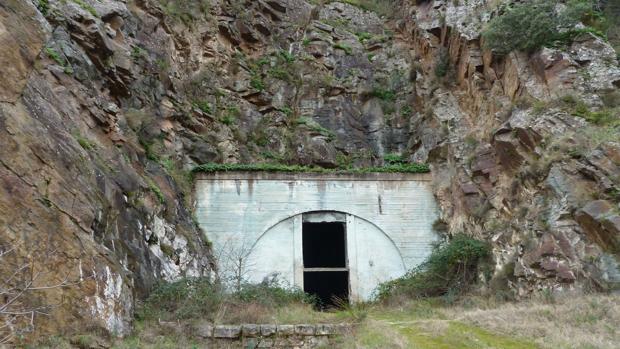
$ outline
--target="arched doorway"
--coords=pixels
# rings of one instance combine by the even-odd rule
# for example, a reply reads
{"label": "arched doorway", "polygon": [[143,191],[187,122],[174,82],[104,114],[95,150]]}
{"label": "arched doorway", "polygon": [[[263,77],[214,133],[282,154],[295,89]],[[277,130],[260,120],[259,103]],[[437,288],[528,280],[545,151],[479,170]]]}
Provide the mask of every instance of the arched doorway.
{"label": "arched doorway", "polygon": [[331,305],[335,296],[344,301],[371,300],[373,291],[381,283],[402,276],[405,272],[405,267],[399,251],[391,239],[377,226],[365,219],[345,212],[333,211],[313,211],[295,215],[279,222],[262,234],[248,255],[248,264],[252,269],[249,282],[259,282],[275,276],[285,284],[294,285],[319,297],[325,305]]}

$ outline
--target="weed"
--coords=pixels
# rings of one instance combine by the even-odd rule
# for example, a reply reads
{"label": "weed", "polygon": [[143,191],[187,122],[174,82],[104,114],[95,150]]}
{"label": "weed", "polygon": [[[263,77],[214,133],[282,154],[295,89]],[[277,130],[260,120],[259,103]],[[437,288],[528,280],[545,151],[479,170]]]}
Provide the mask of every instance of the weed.
{"label": "weed", "polygon": [[63,58],[61,56],[54,48],[50,47],[46,47],[45,50],[45,51],[49,58],[50,58],[55,61],[58,65],[63,66],[65,66],[65,62]]}
{"label": "weed", "polygon": [[352,53],[352,48],[349,46],[345,44],[341,43],[337,43],[333,45],[334,49],[339,49],[344,51],[346,55],[351,55]]}
{"label": "weed", "polygon": [[193,103],[193,105],[204,113],[207,114],[211,114],[212,110],[211,108],[211,104],[207,101],[205,100],[201,100]]}
{"label": "weed", "polygon": [[37,7],[43,16],[45,16],[48,14],[49,8],[49,1],[47,0],[38,0],[37,5]]}
{"label": "weed", "polygon": [[389,153],[391,154],[385,154],[384,157],[384,161],[389,164],[394,165],[398,164],[402,164],[406,163],[406,161],[403,157],[402,155],[393,153]]}
{"label": "weed", "polygon": [[439,55],[439,59],[435,67],[434,73],[436,77],[441,78],[446,76],[449,70],[450,66],[450,58],[447,49],[443,48],[440,51]]}
{"label": "weed", "polygon": [[413,114],[413,110],[411,106],[407,105],[401,109],[401,115],[404,117],[409,117]]}
{"label": "weed", "polygon": [[375,87],[371,93],[371,96],[378,98],[384,101],[394,101],[396,98],[396,94],[393,90],[384,88],[382,87]]}
{"label": "weed", "polygon": [[165,197],[162,192],[158,185],[151,179],[150,178],[146,178],[147,183],[151,192],[153,192],[157,198],[160,203],[161,204],[165,204]]}
{"label": "weed", "polygon": [[83,0],[70,0],[72,1],[83,9],[88,12],[95,17],[99,17],[99,16],[95,9],[90,5]]}
{"label": "weed", "polygon": [[95,143],[84,137],[79,134],[75,134],[74,136],[77,141],[84,150],[89,151],[96,149],[96,147]]}

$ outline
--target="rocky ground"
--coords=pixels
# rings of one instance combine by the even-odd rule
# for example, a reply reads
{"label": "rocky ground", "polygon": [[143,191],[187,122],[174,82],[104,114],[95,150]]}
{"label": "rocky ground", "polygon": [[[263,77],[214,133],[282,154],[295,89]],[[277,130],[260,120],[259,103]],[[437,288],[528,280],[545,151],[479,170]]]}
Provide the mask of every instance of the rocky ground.
{"label": "rocky ground", "polygon": [[0,70],[0,242],[3,252],[2,276],[18,271],[20,284],[35,288],[16,307],[36,313],[36,322],[22,319],[13,332],[24,338],[100,327],[119,336],[130,333],[135,302],[146,294],[157,280],[214,274],[208,240],[193,223],[190,168],[208,162],[238,163],[269,162],[335,167],[381,165],[387,153],[430,164],[443,220],[435,226],[446,234],[464,232],[493,243],[495,269],[480,278],[487,289],[520,299],[542,290],[579,292],[612,289],[619,284],[618,251],[620,244],[620,135],[616,124],[594,122],[597,111],[618,118],[620,71],[615,50],[600,37],[586,32],[566,47],[545,48],[529,54],[515,52],[501,57],[481,47],[480,30],[499,9],[494,1],[397,1],[370,12],[351,3],[292,0],[222,0],[185,2],[172,0],[5,0],[0,5]]}

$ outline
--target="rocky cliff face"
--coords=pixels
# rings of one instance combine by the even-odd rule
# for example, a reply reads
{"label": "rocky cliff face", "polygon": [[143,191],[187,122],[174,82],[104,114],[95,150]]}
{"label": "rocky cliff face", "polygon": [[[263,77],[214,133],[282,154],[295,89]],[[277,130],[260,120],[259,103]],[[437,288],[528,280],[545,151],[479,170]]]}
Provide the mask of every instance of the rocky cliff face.
{"label": "rocky cliff face", "polygon": [[480,32],[484,24],[498,10],[482,1],[454,2],[431,1],[408,6],[410,12],[396,23],[399,34],[409,42],[423,72],[437,72],[438,64],[448,68],[445,77],[421,73],[416,81],[416,112],[412,118],[416,124],[407,149],[414,160],[432,162],[437,194],[449,232],[465,231],[491,241],[494,247],[496,269],[489,285],[523,296],[540,289],[565,290],[605,289],[617,286],[619,280],[617,255],[620,229],[618,205],[620,138],[617,126],[597,126],[584,120],[575,109],[596,110],[607,108],[614,119],[618,119],[620,75],[615,52],[606,42],[592,34],[582,34],[568,47],[561,49],[544,48],[532,54],[519,53],[497,56],[482,48]]}
{"label": "rocky cliff face", "polygon": [[[6,49],[0,54],[0,173],[0,242],[10,262],[1,265],[5,275],[19,265],[30,266],[20,279],[36,279],[37,286],[62,285],[30,293],[24,304],[55,304],[48,317],[37,316],[37,334],[94,326],[122,335],[129,332],[134,303],[158,280],[213,274],[208,242],[191,219],[192,189],[187,170],[206,162],[244,163],[265,161],[334,167],[379,165],[388,152],[431,163],[447,232],[465,232],[492,241],[497,265],[494,274],[485,276],[488,285],[524,296],[540,288],[566,289],[605,288],[618,282],[620,147],[617,129],[594,125],[574,115],[575,105],[592,111],[617,102],[620,73],[613,48],[596,36],[585,34],[566,49],[543,49],[533,54],[512,53],[501,58],[481,48],[480,30],[496,9],[482,1],[396,1],[391,6],[399,11],[389,18],[340,2],[321,3],[298,0],[221,1],[9,0],[0,3],[0,41]],[[17,328],[29,337],[30,325]]]}

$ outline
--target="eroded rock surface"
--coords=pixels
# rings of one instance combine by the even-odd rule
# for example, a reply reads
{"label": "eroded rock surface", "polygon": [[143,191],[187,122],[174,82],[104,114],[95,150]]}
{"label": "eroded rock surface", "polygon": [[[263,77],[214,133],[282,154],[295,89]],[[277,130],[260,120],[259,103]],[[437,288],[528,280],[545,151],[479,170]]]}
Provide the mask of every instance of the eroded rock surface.
{"label": "eroded rock surface", "polygon": [[[496,11],[485,1],[395,1],[396,14],[390,19],[338,1],[323,5],[300,0],[241,1],[237,0],[189,1],[170,6],[170,1],[122,1],[118,0],[48,1],[8,0],[0,4],[0,147],[0,246],[15,246],[15,264],[28,259],[40,273],[38,284],[47,286],[71,279],[72,287],[54,288],[33,296],[32,303],[59,304],[49,317],[37,319],[36,335],[77,331],[92,325],[120,335],[129,333],[134,304],[157,280],[214,274],[205,232],[199,232],[191,217],[192,189],[186,175],[193,166],[208,162],[244,163],[265,161],[334,167],[378,165],[389,152],[432,164],[436,195],[450,233],[465,232],[493,243],[496,267],[486,284],[525,296],[545,287],[559,290],[608,289],[620,281],[617,262],[620,165],[619,141],[556,103],[573,95],[594,111],[605,106],[618,90],[620,73],[614,50],[598,37],[585,33],[565,49],[545,48],[531,54],[513,53],[499,58],[481,46],[480,30]],[[447,62],[447,75],[440,77],[434,72],[439,61]]]}

